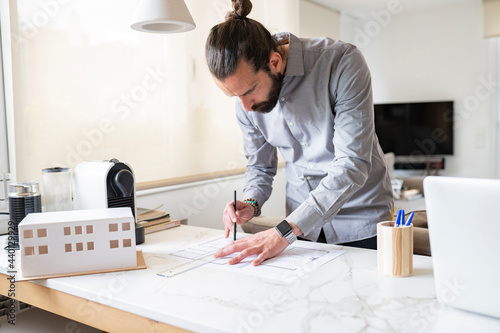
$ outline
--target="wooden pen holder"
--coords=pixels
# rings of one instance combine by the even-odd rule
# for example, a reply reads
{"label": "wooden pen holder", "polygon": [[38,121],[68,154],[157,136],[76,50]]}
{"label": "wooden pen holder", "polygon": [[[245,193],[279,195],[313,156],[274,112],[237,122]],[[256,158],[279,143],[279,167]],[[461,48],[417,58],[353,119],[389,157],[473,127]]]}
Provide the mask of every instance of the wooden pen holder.
{"label": "wooden pen holder", "polygon": [[377,223],[377,237],[378,271],[381,275],[396,277],[402,277],[411,276],[413,273],[413,225],[407,226],[394,227],[394,221],[386,221]]}

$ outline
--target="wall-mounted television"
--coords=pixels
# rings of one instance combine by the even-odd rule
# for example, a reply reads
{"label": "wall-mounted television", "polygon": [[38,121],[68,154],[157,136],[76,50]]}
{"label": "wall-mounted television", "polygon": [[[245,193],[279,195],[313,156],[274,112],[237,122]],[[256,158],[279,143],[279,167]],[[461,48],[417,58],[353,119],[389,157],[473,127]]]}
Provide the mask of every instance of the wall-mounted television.
{"label": "wall-mounted television", "polygon": [[375,130],[384,153],[392,152],[397,156],[410,156],[453,155],[453,128],[454,106],[453,101],[438,101],[436,102],[423,102],[401,103],[379,104],[374,104],[375,120]]}

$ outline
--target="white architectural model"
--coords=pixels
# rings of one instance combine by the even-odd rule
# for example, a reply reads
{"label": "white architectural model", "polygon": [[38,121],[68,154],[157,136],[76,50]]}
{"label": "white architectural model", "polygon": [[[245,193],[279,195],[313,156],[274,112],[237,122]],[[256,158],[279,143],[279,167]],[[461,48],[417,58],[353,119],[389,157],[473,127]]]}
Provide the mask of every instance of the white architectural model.
{"label": "white architectural model", "polygon": [[137,265],[134,218],[130,208],[118,208],[66,211],[28,214],[19,224],[20,253],[22,273],[24,277],[82,272],[133,267]]}

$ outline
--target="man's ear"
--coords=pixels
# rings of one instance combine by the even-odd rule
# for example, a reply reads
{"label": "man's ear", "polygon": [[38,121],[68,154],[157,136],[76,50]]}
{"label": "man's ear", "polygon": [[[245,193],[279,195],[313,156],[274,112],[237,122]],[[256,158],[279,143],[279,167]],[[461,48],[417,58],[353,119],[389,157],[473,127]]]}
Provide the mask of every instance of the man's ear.
{"label": "man's ear", "polygon": [[270,60],[269,62],[271,71],[274,73],[280,72],[283,65],[283,60],[279,52],[272,52],[270,56]]}

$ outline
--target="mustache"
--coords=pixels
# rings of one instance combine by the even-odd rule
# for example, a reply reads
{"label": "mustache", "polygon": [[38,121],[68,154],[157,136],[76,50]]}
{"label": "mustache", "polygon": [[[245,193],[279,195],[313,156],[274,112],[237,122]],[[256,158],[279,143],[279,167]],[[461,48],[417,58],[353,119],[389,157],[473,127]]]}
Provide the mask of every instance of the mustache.
{"label": "mustache", "polygon": [[252,105],[252,111],[260,113],[268,113],[272,111],[276,105],[277,104],[277,100],[273,101],[267,101]]}

